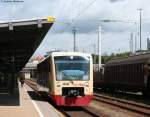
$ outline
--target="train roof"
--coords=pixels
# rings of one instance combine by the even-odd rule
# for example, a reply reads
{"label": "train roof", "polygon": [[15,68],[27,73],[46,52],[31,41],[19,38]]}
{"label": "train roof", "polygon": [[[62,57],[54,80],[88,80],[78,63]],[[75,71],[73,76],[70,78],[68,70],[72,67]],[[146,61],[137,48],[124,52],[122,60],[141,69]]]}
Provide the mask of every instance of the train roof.
{"label": "train roof", "polygon": [[150,60],[150,53],[145,53],[147,54],[143,54],[131,56],[124,58],[115,59],[111,60],[106,63],[106,66],[111,65],[115,65],[126,64],[139,63],[147,63],[148,62],[149,64]]}
{"label": "train roof", "polygon": [[91,56],[91,54],[84,53],[80,52],[52,52],[51,55],[54,56],[71,56],[72,55],[77,56],[81,55],[82,56]]}
{"label": "train roof", "polygon": [[47,57],[42,60],[39,64],[46,60],[47,59],[51,56],[91,56],[91,54],[84,53],[80,52],[51,52]]}

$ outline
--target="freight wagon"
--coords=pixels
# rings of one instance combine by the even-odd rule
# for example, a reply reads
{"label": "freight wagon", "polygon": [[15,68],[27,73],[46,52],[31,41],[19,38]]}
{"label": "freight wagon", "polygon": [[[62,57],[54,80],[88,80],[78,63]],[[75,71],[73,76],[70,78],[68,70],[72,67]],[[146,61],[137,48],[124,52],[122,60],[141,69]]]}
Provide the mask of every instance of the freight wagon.
{"label": "freight wagon", "polygon": [[104,73],[105,74],[98,78],[94,78],[94,83],[97,87],[101,87],[101,88],[113,90],[128,91],[137,92],[139,91],[143,93],[144,94],[149,94],[150,92],[150,54],[148,53],[146,54],[132,56],[125,58],[115,59],[110,61],[106,63]]}

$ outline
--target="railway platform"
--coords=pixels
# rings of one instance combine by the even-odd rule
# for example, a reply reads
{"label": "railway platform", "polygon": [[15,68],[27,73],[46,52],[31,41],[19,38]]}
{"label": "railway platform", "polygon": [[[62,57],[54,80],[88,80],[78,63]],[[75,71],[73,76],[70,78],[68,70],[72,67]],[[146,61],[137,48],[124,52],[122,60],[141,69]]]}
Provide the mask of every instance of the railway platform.
{"label": "railway platform", "polygon": [[26,85],[23,86],[25,87],[21,87],[19,84],[18,87],[15,89],[14,94],[10,94],[6,92],[6,94],[4,90],[1,90],[0,93],[0,117],[48,117],[52,116],[55,117],[59,117],[63,116],[63,115],[55,110],[52,106],[45,101],[35,95],[33,90],[29,87]]}

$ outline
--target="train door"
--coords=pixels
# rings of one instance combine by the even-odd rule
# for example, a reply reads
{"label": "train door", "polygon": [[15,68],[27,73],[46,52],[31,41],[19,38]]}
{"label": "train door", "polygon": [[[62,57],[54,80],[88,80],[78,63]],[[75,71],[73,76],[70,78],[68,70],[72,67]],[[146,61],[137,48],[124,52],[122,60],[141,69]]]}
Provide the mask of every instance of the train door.
{"label": "train door", "polygon": [[7,75],[3,73],[0,72],[0,92],[2,92],[6,89],[7,91],[9,83],[8,79],[9,79]]}
{"label": "train door", "polygon": [[146,65],[148,64],[144,65],[144,81],[145,87],[142,93],[143,93],[144,96],[150,96],[150,64]]}
{"label": "train door", "polygon": [[144,64],[144,88],[145,86],[144,91],[144,95],[146,95],[150,93],[150,64]]}
{"label": "train door", "polygon": [[148,64],[148,71],[147,84],[147,88],[150,94],[150,64]]}
{"label": "train door", "polygon": [[53,60],[51,56],[49,58],[49,76],[48,80],[49,84],[49,94],[52,95],[53,95],[54,91],[54,69],[55,65],[54,65],[52,60]]}
{"label": "train door", "polygon": [[148,84],[149,74],[149,67],[146,63],[144,66],[144,85],[146,88]]}
{"label": "train door", "polygon": [[100,69],[101,80],[105,79],[104,78],[104,70],[105,70],[103,65]]}
{"label": "train door", "polygon": [[48,71],[48,76],[49,74],[48,80],[49,92],[52,92],[52,66],[50,58],[48,62],[49,63],[48,66],[49,70]]}

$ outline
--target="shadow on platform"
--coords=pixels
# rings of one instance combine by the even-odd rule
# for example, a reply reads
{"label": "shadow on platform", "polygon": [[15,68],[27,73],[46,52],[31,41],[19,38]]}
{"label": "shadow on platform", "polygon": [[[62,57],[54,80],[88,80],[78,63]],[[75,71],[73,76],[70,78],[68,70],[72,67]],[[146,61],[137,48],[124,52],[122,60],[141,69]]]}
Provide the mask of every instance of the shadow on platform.
{"label": "shadow on platform", "polygon": [[46,101],[34,91],[27,91],[32,100],[41,101]]}
{"label": "shadow on platform", "polygon": [[19,92],[19,88],[17,87],[16,87],[13,94],[8,93],[8,89],[3,89],[5,88],[1,89],[0,90],[0,106],[20,106],[20,98],[19,94],[20,96]]}

